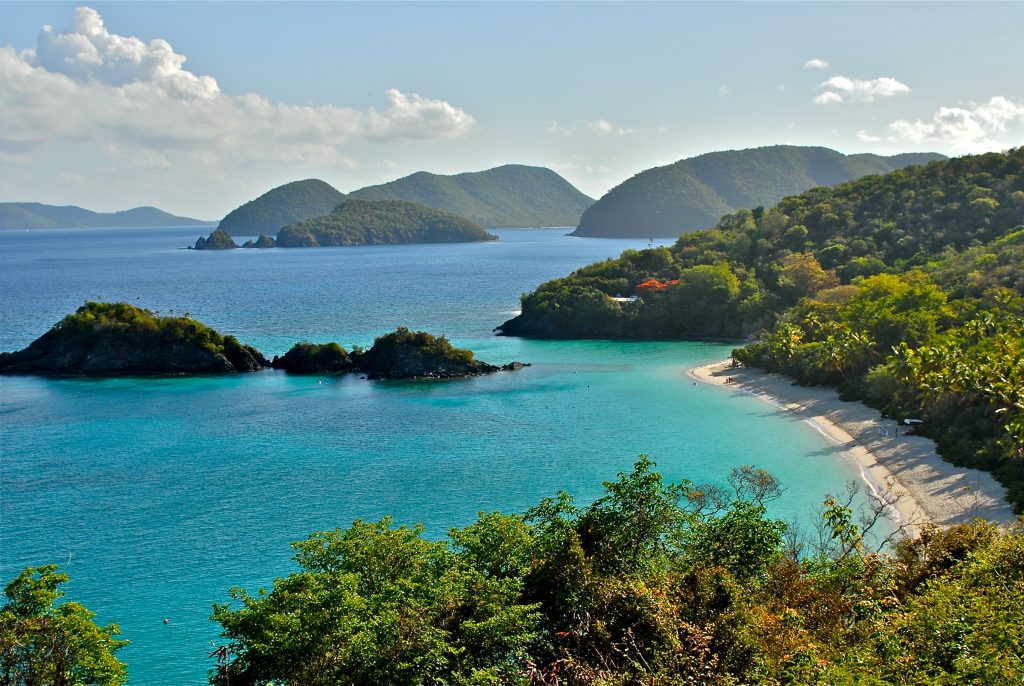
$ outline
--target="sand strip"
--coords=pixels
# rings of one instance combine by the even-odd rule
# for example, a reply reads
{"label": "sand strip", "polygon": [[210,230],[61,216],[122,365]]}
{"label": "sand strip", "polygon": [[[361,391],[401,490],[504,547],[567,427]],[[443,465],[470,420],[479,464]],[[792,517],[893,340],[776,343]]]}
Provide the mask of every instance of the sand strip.
{"label": "sand strip", "polygon": [[799,416],[817,429],[849,459],[857,464],[869,489],[888,503],[888,514],[912,536],[925,521],[948,527],[978,517],[991,521],[1007,524],[1018,521],[1005,499],[1005,489],[987,472],[957,467],[943,460],[936,452],[934,442],[922,436],[905,435],[906,426],[899,426],[896,421],[882,419],[877,411],[859,402],[842,402],[832,388],[794,386],[790,378],[741,367],[731,368],[729,360],[691,369],[692,378],[739,392],[748,393]]}

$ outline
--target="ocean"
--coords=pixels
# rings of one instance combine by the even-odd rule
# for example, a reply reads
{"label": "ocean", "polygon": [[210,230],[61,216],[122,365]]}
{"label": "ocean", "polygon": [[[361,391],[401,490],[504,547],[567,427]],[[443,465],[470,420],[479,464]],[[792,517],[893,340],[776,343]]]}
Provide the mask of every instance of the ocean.
{"label": "ocean", "polygon": [[858,474],[812,427],[757,399],[694,383],[685,373],[694,366],[728,357],[732,344],[711,342],[535,341],[494,336],[493,328],[517,312],[519,296],[545,280],[648,242],[567,237],[565,229],[498,230],[495,243],[210,252],[181,250],[209,227],[164,229],[82,229],[0,232],[0,350],[21,349],[86,300],[126,301],[163,313],[189,315],[272,356],[301,340],[370,346],[374,337],[400,326],[442,334],[489,363],[530,362],[526,369],[466,380],[379,383],[348,377],[296,377],[272,370],[224,377],[54,380],[35,377],[0,377],[0,577],[5,583],[24,566],[55,563],[72,576],[66,594],[94,611],[99,623],[117,623],[131,644],[119,653],[135,685],[205,684],[219,628],[209,620],[212,604],[227,602],[232,585],[254,591],[294,569],[289,543],[317,532],[391,514],[397,523],[422,523],[431,538],[469,523],[482,511],[521,511],[562,489],[584,503],[600,495],[602,483],[631,468],[639,453],[649,454],[668,479],[724,483],[731,468],[750,463],[773,472],[785,490],[771,514],[809,526],[825,494],[838,492]]}

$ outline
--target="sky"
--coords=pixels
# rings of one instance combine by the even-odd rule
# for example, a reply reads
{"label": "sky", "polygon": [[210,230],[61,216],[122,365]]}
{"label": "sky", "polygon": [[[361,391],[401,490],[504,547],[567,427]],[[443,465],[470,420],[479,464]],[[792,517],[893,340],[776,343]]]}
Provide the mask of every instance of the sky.
{"label": "sky", "polygon": [[550,167],[594,198],[644,169],[712,151],[782,144],[827,146],[845,153],[927,151],[958,155],[1024,145],[1024,3],[742,2],[693,3],[397,2],[360,3],[0,2],[0,200],[72,204],[103,212],[150,204],[180,215],[212,220],[275,186],[302,178],[321,178],[344,192],[423,170],[447,175],[515,163]]}

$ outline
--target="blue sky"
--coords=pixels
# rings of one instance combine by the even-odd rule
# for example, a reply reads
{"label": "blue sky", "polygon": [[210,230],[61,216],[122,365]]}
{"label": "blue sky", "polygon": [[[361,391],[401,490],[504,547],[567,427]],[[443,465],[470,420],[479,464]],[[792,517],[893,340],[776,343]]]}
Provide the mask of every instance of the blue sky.
{"label": "blue sky", "polygon": [[112,211],[146,203],[200,218],[215,218],[277,184],[317,176],[345,191],[423,170],[453,174],[512,162],[550,166],[595,198],[640,170],[710,151],[784,143],[828,146],[847,153],[931,150],[957,155],[1024,144],[1024,3],[90,3],[0,3],[0,200],[30,200]]}

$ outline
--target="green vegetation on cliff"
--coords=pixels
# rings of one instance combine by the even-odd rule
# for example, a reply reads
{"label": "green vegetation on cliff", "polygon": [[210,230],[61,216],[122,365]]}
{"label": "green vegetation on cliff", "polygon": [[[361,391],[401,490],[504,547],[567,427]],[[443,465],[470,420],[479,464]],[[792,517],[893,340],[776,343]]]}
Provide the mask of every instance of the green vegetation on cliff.
{"label": "green vegetation on cliff", "polygon": [[317,685],[481,684],[621,686],[627,684],[796,686],[912,683],[927,686],[976,683],[1017,684],[1024,676],[1024,604],[1024,536],[975,522],[942,532],[927,528],[919,538],[898,543],[892,555],[875,553],[865,534],[877,512],[858,518],[846,496],[825,498],[819,536],[797,531],[768,516],[766,505],[781,492],[771,475],[748,466],[734,471],[727,486],[666,483],[643,456],[631,472],[605,484],[604,495],[588,505],[577,505],[566,492],[544,500],[523,514],[482,513],[470,526],[450,530],[447,540],[428,540],[422,527],[395,526],[388,518],[315,534],[293,545],[297,569],[256,596],[235,588],[231,603],[216,605],[213,614],[228,642],[211,682],[239,686],[277,683]]}
{"label": "green vegetation on cliff", "polygon": [[[1024,147],[1012,151],[940,161],[786,198],[771,210],[742,210],[727,216],[713,229],[683,235],[672,247],[630,252],[547,283],[522,298],[523,314],[499,327],[507,334],[555,337],[659,337],[740,336],[757,332],[755,343],[734,353],[741,362],[789,374],[802,383],[834,383],[846,397],[863,399],[891,416],[923,418],[922,432],[935,438],[941,454],[954,463],[990,469],[1008,488],[1015,507],[1024,507],[1024,177]],[[615,295],[640,297],[634,303],[613,300]]]}
{"label": "green vegetation on cliff", "polygon": [[772,146],[761,148],[710,153],[641,172],[609,191],[585,212],[572,236],[633,237],[672,236],[714,226],[722,216],[741,208],[773,205],[785,197],[818,186],[831,186],[872,174],[881,174],[914,164],[920,164],[944,158],[937,153],[911,153],[887,157],[869,154],[846,155],[823,147]]}
{"label": "green vegetation on cliff", "polygon": [[0,353],[0,374],[81,375],[197,374],[254,371],[270,363],[254,348],[240,344],[233,336],[225,336],[186,315],[181,317],[162,316],[126,303],[107,303],[87,302],[73,314],[67,316],[22,351]]}
{"label": "green vegetation on cliff", "polygon": [[110,227],[163,227],[199,225],[211,223],[200,220],[173,215],[153,207],[140,207],[112,213],[99,213],[75,206],[56,206],[27,202],[0,202],[0,230],[13,229],[81,228]]}
{"label": "green vegetation on cliff", "polygon": [[346,196],[322,180],[309,179],[289,183],[274,188],[255,199],[245,203],[228,214],[220,222],[218,228],[230,234],[274,234],[284,226],[304,219],[321,216],[332,211]]}
{"label": "green vegetation on cliff", "polygon": [[416,203],[392,200],[376,201],[349,199],[336,207],[330,214],[297,222],[284,227],[279,231],[276,241],[279,248],[414,243],[441,243],[498,240],[479,226],[461,217]]}
{"label": "green vegetation on cliff", "polygon": [[519,165],[505,165],[492,169],[448,176],[421,172],[384,184],[363,188],[351,193],[350,197],[368,200],[401,200],[415,202],[458,215],[489,228],[509,228],[551,226],[575,226],[586,208],[594,202],[551,169]]}

